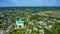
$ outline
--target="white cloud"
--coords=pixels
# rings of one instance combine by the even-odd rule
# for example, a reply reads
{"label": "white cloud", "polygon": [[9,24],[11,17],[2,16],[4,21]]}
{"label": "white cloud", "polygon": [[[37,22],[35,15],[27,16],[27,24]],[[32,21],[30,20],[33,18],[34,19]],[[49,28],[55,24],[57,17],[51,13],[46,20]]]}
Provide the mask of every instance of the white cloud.
{"label": "white cloud", "polygon": [[19,2],[21,0],[7,0],[5,1],[12,2]]}
{"label": "white cloud", "polygon": [[60,0],[59,1],[55,0],[2,0],[2,2],[0,2],[0,6],[60,6]]}

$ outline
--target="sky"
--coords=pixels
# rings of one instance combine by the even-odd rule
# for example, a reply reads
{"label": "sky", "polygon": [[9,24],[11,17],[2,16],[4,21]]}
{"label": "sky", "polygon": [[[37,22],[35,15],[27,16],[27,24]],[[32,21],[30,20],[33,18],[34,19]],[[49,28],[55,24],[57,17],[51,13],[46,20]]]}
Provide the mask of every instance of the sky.
{"label": "sky", "polygon": [[9,7],[14,6],[12,7],[17,6],[60,6],[60,0],[0,0],[0,7],[7,7],[11,6]]}

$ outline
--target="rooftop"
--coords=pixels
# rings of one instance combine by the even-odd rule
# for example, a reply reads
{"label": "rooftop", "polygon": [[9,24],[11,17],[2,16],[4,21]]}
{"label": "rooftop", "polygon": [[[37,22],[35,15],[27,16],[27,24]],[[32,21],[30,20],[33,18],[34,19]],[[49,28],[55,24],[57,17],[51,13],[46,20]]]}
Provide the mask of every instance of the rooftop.
{"label": "rooftop", "polygon": [[16,21],[17,24],[23,24],[25,22],[23,21]]}
{"label": "rooftop", "polygon": [[0,28],[0,32],[2,32],[3,34],[4,30],[3,28],[2,28]]}
{"label": "rooftop", "polygon": [[21,18],[17,20],[16,23],[19,24],[23,24],[25,22],[21,20],[23,19]]}

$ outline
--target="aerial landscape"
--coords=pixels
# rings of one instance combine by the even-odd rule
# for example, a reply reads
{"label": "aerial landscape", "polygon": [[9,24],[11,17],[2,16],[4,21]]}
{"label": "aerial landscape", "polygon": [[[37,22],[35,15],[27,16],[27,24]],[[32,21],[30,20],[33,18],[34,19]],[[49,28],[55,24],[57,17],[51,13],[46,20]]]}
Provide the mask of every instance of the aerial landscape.
{"label": "aerial landscape", "polygon": [[0,0],[0,34],[60,34],[60,0]]}
{"label": "aerial landscape", "polygon": [[0,8],[0,34],[60,34],[60,9],[58,8]]}

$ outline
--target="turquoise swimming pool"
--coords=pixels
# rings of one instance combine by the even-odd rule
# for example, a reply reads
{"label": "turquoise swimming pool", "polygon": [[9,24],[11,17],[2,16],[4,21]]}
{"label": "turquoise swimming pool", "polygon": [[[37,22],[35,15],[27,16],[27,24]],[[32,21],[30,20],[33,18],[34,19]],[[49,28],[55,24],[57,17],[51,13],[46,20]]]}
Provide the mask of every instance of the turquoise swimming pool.
{"label": "turquoise swimming pool", "polygon": [[24,21],[16,21],[18,25],[19,24],[24,24]]}
{"label": "turquoise swimming pool", "polygon": [[20,19],[19,19],[15,22],[18,24],[24,24],[24,20],[23,22],[21,17]]}

